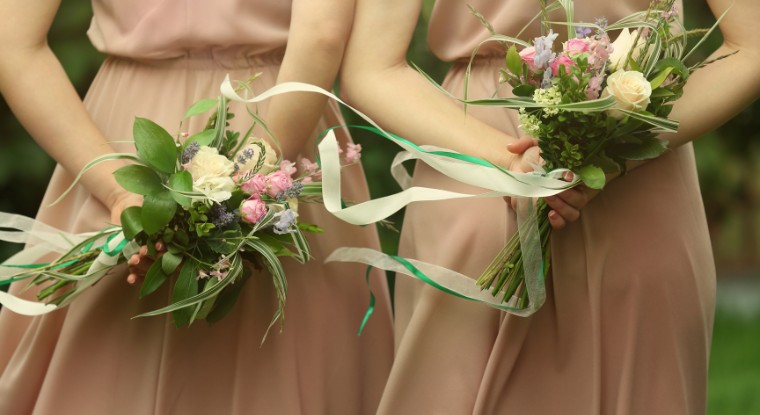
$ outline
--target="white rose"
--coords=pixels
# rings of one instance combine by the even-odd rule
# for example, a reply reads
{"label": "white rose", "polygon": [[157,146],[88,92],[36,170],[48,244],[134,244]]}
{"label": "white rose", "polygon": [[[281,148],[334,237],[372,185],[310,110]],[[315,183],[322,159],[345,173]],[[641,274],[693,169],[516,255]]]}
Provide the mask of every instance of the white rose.
{"label": "white rose", "polygon": [[222,177],[230,177],[234,170],[234,163],[224,156],[219,154],[216,148],[206,146],[202,146],[196,154],[191,160],[187,169],[195,180],[205,177],[211,178]]}
{"label": "white rose", "polygon": [[[626,69],[628,65],[627,58],[629,53],[634,46],[633,43],[638,35],[637,29],[631,32],[626,28],[623,28],[616,40],[611,44],[613,49],[609,57],[610,62],[609,67],[611,71],[615,71],[619,69]],[[639,37],[635,48],[631,54],[631,59],[636,60],[639,58],[646,43],[645,39],[643,37]]]}
{"label": "white rose", "polygon": [[625,114],[615,109],[621,109],[633,111],[641,111],[646,109],[650,102],[650,97],[652,92],[651,85],[640,71],[625,71],[619,70],[611,74],[607,79],[607,86],[602,92],[602,98],[612,95],[615,99],[616,103],[614,108],[607,110],[607,114],[614,118],[619,119],[623,118]]}
{"label": "white rose", "polygon": [[[193,182],[193,190],[204,194],[209,199],[217,203],[223,202],[231,198],[232,192],[235,188],[235,184],[231,177],[225,176],[218,177],[202,176]],[[203,199],[197,198],[195,200],[201,200]]]}
{"label": "white rose", "polygon": [[[257,172],[265,175],[280,168],[277,163],[278,157],[276,152],[269,142],[261,138],[251,137],[248,142],[235,156],[235,160],[241,173],[247,172],[255,168],[259,160],[261,153],[261,147],[253,143],[263,144],[264,149],[264,162],[261,168]],[[244,159],[243,163],[239,162]]]}

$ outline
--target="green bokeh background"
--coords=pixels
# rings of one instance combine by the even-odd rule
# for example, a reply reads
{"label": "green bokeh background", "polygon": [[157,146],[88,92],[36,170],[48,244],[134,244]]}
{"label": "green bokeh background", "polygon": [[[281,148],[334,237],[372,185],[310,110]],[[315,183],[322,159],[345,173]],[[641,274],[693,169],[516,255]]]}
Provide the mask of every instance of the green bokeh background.
{"label": "green bokeh background", "polygon": [[[760,245],[760,104],[755,103],[726,125],[696,141],[695,146],[703,194],[719,276],[718,301],[710,371],[709,413],[718,415],[760,413],[760,311],[760,257],[756,254]],[[19,213],[29,216],[35,215],[54,164],[40,149],[17,122],[4,101],[0,101],[0,211]],[[103,57],[91,47],[85,35],[91,13],[89,2],[65,0],[49,37],[50,43],[80,94],[84,94]],[[374,178],[370,184],[373,197],[381,196],[398,190],[387,169],[397,149],[388,143],[373,138],[357,131],[354,136],[364,147],[363,160],[368,176]],[[425,25],[433,1],[425,0],[422,17],[409,52],[409,59],[440,80],[448,67],[431,55],[425,43]],[[687,27],[707,27],[714,21],[703,0],[687,1],[686,17]],[[381,230],[384,249],[393,252],[397,246],[397,234]],[[0,259],[6,258],[20,248],[9,244],[0,244]],[[713,48],[721,42],[718,34],[709,41]],[[402,223],[402,215],[393,218],[399,227]]]}

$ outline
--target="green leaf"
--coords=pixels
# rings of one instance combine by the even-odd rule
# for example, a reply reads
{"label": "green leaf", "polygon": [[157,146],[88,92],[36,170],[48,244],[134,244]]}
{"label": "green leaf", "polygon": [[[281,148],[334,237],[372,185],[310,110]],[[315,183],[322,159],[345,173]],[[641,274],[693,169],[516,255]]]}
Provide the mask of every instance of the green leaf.
{"label": "green leaf", "polygon": [[[198,309],[195,311],[193,319],[206,319],[209,314],[214,307],[219,296],[222,291],[223,290],[219,290],[219,294],[214,295],[198,304]],[[202,292],[209,292],[223,284],[215,277],[211,277],[207,279]]]}
{"label": "green leaf", "polygon": [[522,74],[522,62],[518,52],[517,51],[516,47],[513,45],[509,47],[506,56],[506,65],[510,72],[518,76]]}
{"label": "green leaf", "polygon": [[535,86],[526,84],[524,84],[513,88],[512,92],[515,96],[522,97],[532,97],[536,88]]}
{"label": "green leaf", "polygon": [[600,168],[596,166],[591,165],[587,165],[580,168],[577,173],[578,173],[581,179],[586,186],[593,189],[602,189],[604,186],[606,180],[604,171]]}
{"label": "green leaf", "polygon": [[177,161],[178,149],[170,134],[164,129],[152,121],[144,118],[137,117],[134,122],[133,127],[133,132],[136,149],[139,158],[159,171],[166,174],[174,173]]}
{"label": "green leaf", "polygon": [[185,141],[183,148],[193,142],[197,142],[201,146],[209,146],[214,139],[215,135],[215,131],[212,129],[207,129],[191,136]]}
{"label": "green leaf", "polygon": [[243,273],[240,279],[223,290],[218,297],[215,306],[206,317],[206,321],[211,324],[218,322],[230,312],[237,301],[243,288],[245,283],[251,275],[251,270],[247,267],[243,267]]}
{"label": "green leaf", "polygon": [[306,232],[315,233],[323,233],[325,229],[318,226],[313,224],[303,223],[299,222],[297,226],[301,230]]}
{"label": "green leaf", "polygon": [[141,195],[147,195],[162,191],[163,187],[161,179],[157,173],[152,169],[148,167],[140,165],[127,165],[117,170],[113,173],[116,180],[127,191]]}
{"label": "green leaf", "polygon": [[655,90],[654,89],[651,95],[651,98],[658,98],[675,96],[676,94],[668,89],[666,88],[659,88]]}
{"label": "green leaf", "polygon": [[174,200],[183,207],[190,207],[192,203],[192,199],[189,197],[176,192],[174,191],[187,192],[192,192],[193,182],[191,174],[187,171],[183,171],[173,174],[169,179],[169,187],[172,189],[171,194]]}
{"label": "green leaf", "polygon": [[232,230],[218,231],[214,232],[209,236],[206,239],[207,244],[210,249],[219,254],[231,254],[236,252],[242,238],[242,234],[240,229],[230,229]]}
{"label": "green leaf", "polygon": [[664,82],[668,75],[673,71],[673,67],[669,67],[659,72],[650,82],[651,88],[653,91],[657,89]]}
{"label": "green leaf", "polygon": [[623,149],[617,152],[618,157],[628,160],[647,160],[655,158],[661,155],[667,148],[667,141],[659,139],[655,137],[642,137],[639,143],[636,144],[632,143],[627,144]]}
{"label": "green leaf", "polygon": [[183,119],[191,118],[190,117],[204,113],[213,109],[218,105],[218,99],[203,99],[193,104],[187,111]]}
{"label": "green leaf", "polygon": [[145,196],[141,216],[143,228],[148,235],[153,235],[169,223],[176,213],[177,204],[173,198],[170,191],[166,190],[161,192]]}
{"label": "green leaf", "polygon": [[622,169],[620,164],[610,157],[603,153],[599,151],[594,157],[589,160],[589,164],[597,166],[603,170],[606,174],[613,173],[619,173]]}
{"label": "green leaf", "polygon": [[143,298],[157,290],[166,280],[168,276],[167,274],[163,272],[162,265],[162,261],[155,261],[148,270],[141,287],[139,297]]}
{"label": "green leaf", "polygon": [[674,73],[685,81],[689,76],[690,73],[688,68],[684,65],[682,61],[676,58],[666,58],[659,60],[652,70],[655,72],[661,72],[670,69],[672,73]]}
{"label": "green leaf", "polygon": [[[172,304],[192,297],[198,294],[198,285],[197,281],[198,269],[198,264],[194,261],[188,260],[183,265],[173,289],[171,302]],[[176,327],[188,326],[192,321],[192,317],[195,312],[194,307],[176,309],[172,313]]]}
{"label": "green leaf", "polygon": [[165,274],[170,275],[176,271],[183,259],[184,256],[169,252],[165,252],[161,257],[162,269]]}
{"label": "green leaf", "polygon": [[126,239],[129,240],[133,240],[143,229],[141,218],[142,207],[136,206],[131,206],[123,211],[121,214],[121,220],[122,230]]}

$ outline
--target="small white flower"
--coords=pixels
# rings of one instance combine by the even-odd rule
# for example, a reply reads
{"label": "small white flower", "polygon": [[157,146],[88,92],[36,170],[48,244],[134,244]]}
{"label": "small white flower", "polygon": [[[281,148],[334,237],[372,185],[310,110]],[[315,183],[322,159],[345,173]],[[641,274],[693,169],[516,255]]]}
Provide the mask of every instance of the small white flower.
{"label": "small white flower", "polygon": [[[645,46],[646,42],[645,38],[642,36],[638,36],[638,32],[636,29],[631,32],[626,28],[624,28],[614,42],[611,45],[613,49],[609,56],[609,68],[611,71],[615,71],[619,69],[626,69],[628,65],[627,58],[632,48],[631,57],[634,61],[639,58]],[[633,42],[638,37],[638,40],[634,48]]]}
{"label": "small white flower", "polygon": [[228,177],[232,175],[234,168],[234,163],[224,156],[219,154],[216,148],[205,146],[201,146],[197,153],[193,156],[187,169],[191,174],[195,181],[202,177]]}

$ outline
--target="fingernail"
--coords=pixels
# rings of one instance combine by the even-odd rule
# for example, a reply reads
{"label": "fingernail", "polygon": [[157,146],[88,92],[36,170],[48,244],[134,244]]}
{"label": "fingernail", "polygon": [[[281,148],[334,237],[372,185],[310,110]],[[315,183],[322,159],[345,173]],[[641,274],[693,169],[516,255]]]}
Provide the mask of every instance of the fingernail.
{"label": "fingernail", "polygon": [[140,261],[140,256],[136,254],[135,254],[131,256],[129,262],[130,265],[138,265]]}
{"label": "fingernail", "polygon": [[148,250],[147,246],[143,245],[144,246],[141,246],[139,250],[139,254],[142,256],[144,256],[148,254]]}
{"label": "fingernail", "polygon": [[137,276],[134,274],[129,274],[127,277],[127,282],[128,284],[133,285],[135,284],[137,280]]}
{"label": "fingernail", "polygon": [[161,242],[156,242],[155,247],[155,249],[159,251],[163,250],[164,246],[165,245]]}

